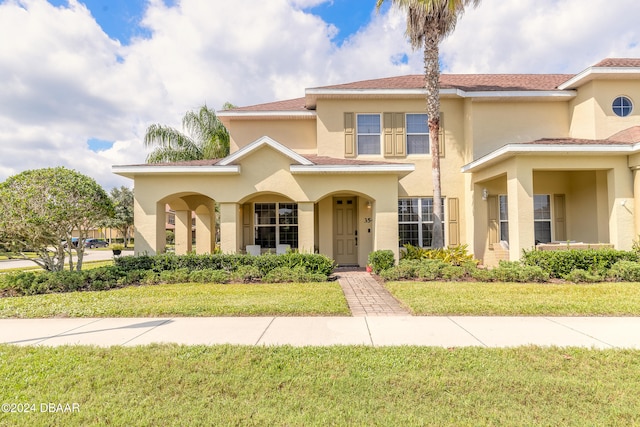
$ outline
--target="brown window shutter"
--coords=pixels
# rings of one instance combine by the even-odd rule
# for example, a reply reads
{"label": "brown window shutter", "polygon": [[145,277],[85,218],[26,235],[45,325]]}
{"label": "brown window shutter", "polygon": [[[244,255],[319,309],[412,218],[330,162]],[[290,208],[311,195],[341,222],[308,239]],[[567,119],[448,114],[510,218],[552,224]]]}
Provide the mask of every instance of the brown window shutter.
{"label": "brown window shutter", "polygon": [[395,156],[406,156],[406,151],[405,128],[405,113],[394,113],[394,133],[395,131],[394,140],[395,144],[394,151]]}
{"label": "brown window shutter", "polygon": [[355,144],[355,120],[354,113],[344,113],[344,122],[345,144],[345,157],[356,157]]}
{"label": "brown window shutter", "polygon": [[499,210],[498,197],[494,195],[495,196],[488,196],[487,200],[488,212],[488,226],[489,248],[492,249],[493,244],[498,243],[499,229]]}
{"label": "brown window shutter", "polygon": [[394,132],[393,123],[393,113],[383,113],[383,130],[384,152],[384,156],[394,156],[394,139],[393,130]]}
{"label": "brown window shutter", "polygon": [[456,246],[460,244],[460,238],[459,215],[459,198],[447,198],[448,214],[448,228],[449,246]]}
{"label": "brown window shutter", "polygon": [[565,202],[565,194],[554,194],[554,216],[555,240],[560,241],[567,241],[566,233]]}

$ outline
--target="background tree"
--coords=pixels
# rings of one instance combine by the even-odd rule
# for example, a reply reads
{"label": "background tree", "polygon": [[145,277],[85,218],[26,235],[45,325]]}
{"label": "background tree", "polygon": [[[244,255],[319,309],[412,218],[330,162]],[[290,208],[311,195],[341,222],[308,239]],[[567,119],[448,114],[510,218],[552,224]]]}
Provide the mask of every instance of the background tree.
{"label": "background tree", "polygon": [[[440,84],[439,47],[441,42],[454,31],[458,19],[469,5],[477,6],[481,0],[388,0],[407,13],[407,20],[406,33],[414,50],[423,47],[427,112],[432,163],[433,197],[433,223],[432,246],[439,248],[444,246],[441,211],[443,207],[442,202],[440,166],[440,145],[439,141],[440,121],[440,98],[439,94]],[[377,0],[378,10],[386,0]]]}
{"label": "background tree", "polygon": [[105,224],[108,227],[117,229],[122,235],[124,239],[124,247],[127,247],[130,237],[130,232],[134,224],[134,194],[132,190],[124,185],[119,188],[113,187],[110,193],[110,198],[114,208],[114,216],[108,220]]}
{"label": "background tree", "polygon": [[182,120],[182,126],[186,133],[181,132],[171,127],[158,124],[151,125],[147,129],[144,142],[146,147],[154,147],[153,151],[147,156],[147,163],[157,163],[222,158],[229,154],[229,135],[227,130],[218,118],[214,110],[204,105],[197,112],[191,111],[187,112]]}
{"label": "background tree", "polygon": [[[76,270],[81,270],[84,251],[84,242],[89,231],[107,218],[113,215],[113,207],[107,194],[93,179],[72,170],[61,167],[26,171],[8,178],[5,182],[0,183],[0,235],[4,236],[5,245],[15,256],[30,260],[48,271],[58,271],[64,269],[65,254],[69,254],[69,269],[74,270],[72,250],[77,252]],[[75,229],[79,236],[77,248],[71,244],[72,233]],[[36,251],[37,258],[27,258],[25,251]],[[70,243],[65,246],[64,242]]]}

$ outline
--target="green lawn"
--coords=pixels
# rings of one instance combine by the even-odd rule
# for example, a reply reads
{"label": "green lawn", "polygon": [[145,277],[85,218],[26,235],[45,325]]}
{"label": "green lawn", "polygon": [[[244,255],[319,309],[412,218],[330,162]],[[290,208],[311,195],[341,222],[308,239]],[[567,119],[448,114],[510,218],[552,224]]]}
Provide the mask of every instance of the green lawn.
{"label": "green lawn", "polygon": [[323,283],[243,284],[178,284],[128,287],[109,291],[53,294],[20,297],[0,298],[0,318],[87,317],[199,316],[257,316],[268,315],[289,316],[312,315],[350,315],[341,287],[336,281]]}
{"label": "green lawn", "polygon": [[[36,413],[0,413],[0,425],[25,426],[98,426],[107,425],[148,426],[225,425],[300,426],[353,425],[408,426],[419,425],[492,426],[515,425],[583,426],[588,425],[627,426],[640,424],[640,352],[627,350],[599,351],[573,348],[443,349],[408,347],[264,347],[159,345],[129,348],[61,347],[23,347],[0,345],[0,402],[5,403],[35,404]],[[79,408],[77,413],[40,413],[40,404],[49,402]]]}
{"label": "green lawn", "polygon": [[384,285],[395,297],[401,301],[417,315],[482,315],[509,316],[513,315],[584,316],[640,316],[640,283],[618,283],[574,284],[570,283],[556,284],[538,284],[463,282],[389,282]]}

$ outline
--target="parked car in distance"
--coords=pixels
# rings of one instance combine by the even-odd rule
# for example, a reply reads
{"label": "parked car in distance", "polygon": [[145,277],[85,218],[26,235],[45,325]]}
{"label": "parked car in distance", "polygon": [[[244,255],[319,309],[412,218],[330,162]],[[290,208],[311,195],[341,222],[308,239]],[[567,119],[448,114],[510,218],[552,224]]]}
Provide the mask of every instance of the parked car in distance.
{"label": "parked car in distance", "polygon": [[109,243],[107,241],[100,239],[90,238],[85,240],[85,248],[91,248],[89,249],[104,247],[108,247]]}

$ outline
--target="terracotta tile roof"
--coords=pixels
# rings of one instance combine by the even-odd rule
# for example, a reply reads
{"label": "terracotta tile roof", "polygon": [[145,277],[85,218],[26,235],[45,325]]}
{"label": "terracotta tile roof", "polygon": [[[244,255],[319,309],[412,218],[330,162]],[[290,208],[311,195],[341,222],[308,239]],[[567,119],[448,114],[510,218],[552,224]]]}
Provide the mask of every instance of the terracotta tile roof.
{"label": "terracotta tile roof", "polygon": [[640,67],[640,58],[607,58],[592,66],[595,67]]}
{"label": "terracotta tile roof", "polygon": [[619,132],[605,139],[590,139],[568,138],[544,138],[529,142],[525,144],[537,144],[560,145],[628,145],[640,142],[640,126],[635,126]]}
{"label": "terracotta tile roof", "polygon": [[176,162],[150,163],[131,165],[134,166],[213,166],[217,163],[223,159],[205,159],[203,160],[182,161]]}
{"label": "terracotta tile roof", "polygon": [[[571,78],[572,74],[442,74],[440,80],[442,88],[451,89],[455,88],[467,91],[493,91],[516,90],[556,90],[557,86]],[[316,89],[419,89],[424,88],[424,75],[419,74],[370,80],[330,86],[321,87]]]}
{"label": "terracotta tile roof", "polygon": [[391,162],[371,161],[350,159],[338,158],[333,158],[324,156],[306,155],[302,155],[307,159],[316,165],[323,165],[321,166],[330,165],[344,166],[355,165],[373,165],[394,164],[398,164]]}
{"label": "terracotta tile roof", "polygon": [[599,140],[595,139],[562,138],[543,138],[533,141],[528,142],[524,144],[541,145],[624,145],[630,143],[607,139],[603,139]]}
{"label": "terracotta tile roof", "polygon": [[272,111],[308,111],[305,105],[305,98],[299,98],[281,101],[267,103],[244,107],[240,107],[229,110],[224,110],[231,112],[238,112],[249,111],[253,112]]}
{"label": "terracotta tile roof", "polygon": [[635,126],[619,132],[609,137],[608,140],[617,141],[627,143],[640,143],[640,126]]}

